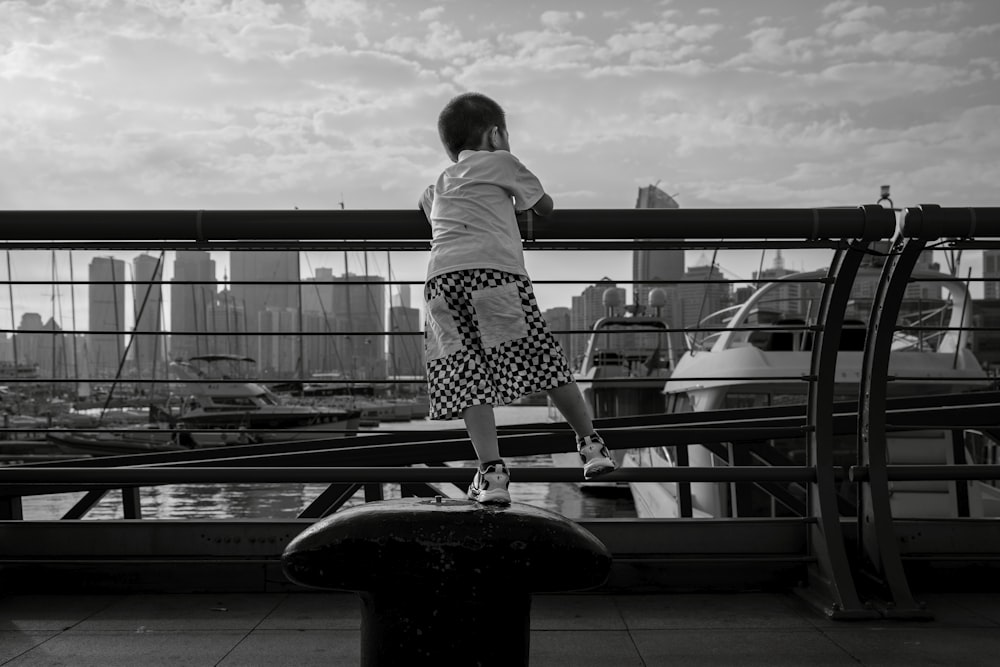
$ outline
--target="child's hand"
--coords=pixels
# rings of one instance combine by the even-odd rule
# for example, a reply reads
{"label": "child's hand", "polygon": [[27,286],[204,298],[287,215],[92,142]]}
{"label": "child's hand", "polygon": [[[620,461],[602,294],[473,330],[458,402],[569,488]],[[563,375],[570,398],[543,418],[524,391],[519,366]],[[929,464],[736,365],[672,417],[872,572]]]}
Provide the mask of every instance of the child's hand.
{"label": "child's hand", "polygon": [[532,209],[538,215],[545,217],[551,214],[554,209],[554,203],[551,197],[547,194],[544,193]]}

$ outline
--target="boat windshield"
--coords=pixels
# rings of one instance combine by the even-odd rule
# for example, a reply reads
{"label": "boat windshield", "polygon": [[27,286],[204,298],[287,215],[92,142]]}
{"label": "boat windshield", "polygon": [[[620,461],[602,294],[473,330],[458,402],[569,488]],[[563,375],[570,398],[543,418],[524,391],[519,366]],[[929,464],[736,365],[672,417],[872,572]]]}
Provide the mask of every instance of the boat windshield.
{"label": "boat windshield", "polygon": [[669,371],[671,360],[669,335],[666,323],[658,319],[638,318],[604,318],[596,323],[590,338],[582,369],[584,372],[601,367],[615,367],[623,376],[646,376],[659,375]]}
{"label": "boat windshield", "polygon": [[[689,334],[693,350],[722,349],[729,347],[752,346],[765,351],[811,351],[822,294],[823,285],[815,280],[825,274],[818,272],[791,275],[763,286],[742,304],[711,315],[703,321],[697,330]],[[892,347],[896,351],[909,350],[952,352],[962,342],[967,342],[968,332],[955,331],[971,324],[970,299],[964,283],[938,272],[915,273],[903,300]],[[840,350],[863,351],[868,320],[878,283],[878,271],[861,271],[854,285],[843,323]]]}

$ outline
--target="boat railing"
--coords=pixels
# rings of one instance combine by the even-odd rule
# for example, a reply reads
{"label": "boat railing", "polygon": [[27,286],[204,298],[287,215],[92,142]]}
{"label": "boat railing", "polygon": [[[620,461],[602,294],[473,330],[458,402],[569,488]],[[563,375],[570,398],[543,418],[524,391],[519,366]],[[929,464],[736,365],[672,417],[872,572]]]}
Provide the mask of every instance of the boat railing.
{"label": "boat railing", "polygon": [[[1000,401],[992,394],[937,397],[922,409],[896,408],[886,392],[888,356],[900,306],[917,256],[928,248],[995,247],[1000,236],[1000,209],[908,209],[898,238],[895,211],[866,206],[840,209],[719,209],[563,210],[544,220],[528,216],[520,220],[527,252],[728,249],[827,249],[832,255],[815,324],[804,332],[813,336],[809,374],[795,378],[809,386],[806,406],[779,406],[738,414],[650,415],[599,424],[622,447],[637,448],[716,443],[732,451],[731,465],[711,468],[670,467],[616,471],[609,481],[751,484],[777,489],[792,484],[804,490],[801,516],[653,521],[628,519],[584,520],[635,573],[643,569],[637,563],[665,563],[704,572],[725,562],[738,569],[753,566],[808,581],[834,616],[871,616],[874,605],[860,579],[880,581],[897,613],[923,613],[911,593],[902,541],[923,546],[937,559],[998,562],[1000,545],[978,527],[996,525],[964,515],[944,524],[916,520],[894,521],[887,501],[891,481],[946,478],[954,482],[1000,478],[997,465],[891,466],[886,459],[885,442],[894,428],[977,428],[993,435],[988,422]],[[198,557],[197,521],[144,520],[140,488],[169,484],[315,483],[324,487],[297,520],[308,521],[335,510],[360,492],[367,501],[384,497],[385,484],[395,484],[403,495],[434,493],[436,484],[466,484],[471,470],[434,463],[472,460],[471,448],[460,432],[403,431],[337,439],[318,431],[319,439],[226,448],[11,465],[0,468],[0,540],[13,546],[0,561],[3,569],[49,554],[54,560],[114,558],[119,529],[100,521],[80,521],[110,490],[120,490],[123,515],[138,536],[159,523],[182,534],[188,557]],[[429,230],[416,211],[0,211],[7,253],[53,252],[224,251],[312,252],[377,251],[426,252]],[[836,366],[858,269],[873,252],[885,258],[866,331],[863,388],[853,410],[836,405]],[[420,339],[420,325],[405,331],[383,325],[362,326],[346,331],[315,329],[254,331],[259,340],[297,338],[304,354],[306,339]],[[572,452],[564,425],[536,425],[523,431],[505,431],[501,440],[506,456]],[[805,465],[757,465],[751,455],[753,442],[786,436],[809,440]],[[58,527],[24,518],[23,500],[39,494],[84,493]],[[104,286],[168,285],[164,279],[54,280],[16,278],[7,270],[9,290],[45,284]],[[48,336],[205,336],[199,328],[152,332],[117,325],[102,331],[61,327]],[[579,482],[579,469],[523,466],[514,481]],[[832,437],[851,430],[860,434],[858,464],[847,468],[834,463]],[[838,500],[844,483],[859,485],[858,518],[843,514]],[[48,381],[112,383],[114,378],[57,373],[51,364]],[[260,382],[300,382],[304,375],[279,366]],[[739,282],[715,276],[704,280],[648,282],[667,285],[724,285]],[[68,539],[62,528],[101,539],[101,550]],[[126,541],[119,555],[155,557],[157,552]],[[269,558],[287,526],[264,530]],[[421,382],[385,375],[362,379],[388,386]],[[376,280],[367,275],[361,283],[370,286],[419,284],[421,280]],[[587,327],[554,327],[558,335],[586,336]],[[599,284],[584,280],[536,279],[538,287],[563,283]],[[288,280],[256,281],[269,286],[300,285],[301,276]],[[684,335],[698,325],[675,323],[666,330]],[[13,326],[0,332],[9,336],[37,335]],[[362,377],[330,377],[323,382],[351,384]],[[170,381],[150,376],[136,380],[150,387]],[[30,387],[29,382],[13,377],[7,386]],[[18,438],[18,428],[4,428],[5,438]],[[250,535],[228,526],[219,534]],[[233,339],[233,331],[220,331],[216,340]],[[175,285],[196,287],[204,281],[188,280]],[[945,547],[946,529],[958,536]],[[342,284],[357,283],[346,270]],[[212,553],[237,553],[236,546]],[[994,382],[986,375],[983,390]]]}

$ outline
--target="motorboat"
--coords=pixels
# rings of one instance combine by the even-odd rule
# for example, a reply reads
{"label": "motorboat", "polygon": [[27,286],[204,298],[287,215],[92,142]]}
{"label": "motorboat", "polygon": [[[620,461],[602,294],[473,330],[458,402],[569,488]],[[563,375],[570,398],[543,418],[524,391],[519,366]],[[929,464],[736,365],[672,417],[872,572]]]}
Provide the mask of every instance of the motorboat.
{"label": "motorboat", "polygon": [[[714,412],[721,419],[740,410],[773,406],[802,406],[804,415],[813,336],[808,326],[814,322],[820,295],[818,287],[813,295],[792,285],[816,284],[827,275],[824,270],[790,275],[762,286],[728,316],[722,330],[699,337],[696,331],[664,386],[667,414]],[[971,299],[963,281],[937,271],[915,270],[912,283],[902,307],[889,361],[889,398],[970,392],[990,388],[984,371],[970,349]],[[835,399],[857,408],[867,324],[865,320],[878,275],[876,267],[863,267],[855,283],[852,303],[844,323],[836,369]],[[892,464],[953,464],[959,450],[973,463],[984,456],[982,446],[971,446],[969,435],[943,428],[915,431],[889,431],[887,446]],[[784,516],[796,512],[758,487],[738,511],[732,483],[701,482],[690,484],[691,516],[705,518],[736,516]],[[954,516],[956,505],[956,483],[940,481],[893,481],[892,508],[894,516]],[[682,465],[707,467],[731,465],[726,446],[697,445],[630,449],[621,457],[624,466],[659,467]],[[630,483],[638,517],[681,517],[678,483]],[[772,464],[805,465],[807,448],[805,436],[764,442]],[[1000,492],[984,482],[970,482],[968,500],[970,516],[1000,515]],[[856,463],[856,433],[836,435],[835,463],[846,467]],[[996,443],[992,447],[985,463],[996,459]],[[854,493],[845,488],[843,499],[850,503]]]}
{"label": "motorboat", "polygon": [[[625,315],[610,314],[597,320],[591,330],[579,370],[574,373],[574,378],[594,418],[620,417],[663,413],[665,404],[663,390],[665,380],[670,376],[673,357],[669,324],[660,314],[666,299],[663,290],[656,288],[649,293],[649,306],[631,306],[631,312]],[[553,464],[562,467],[579,466],[579,454],[571,452],[552,454]],[[604,305],[612,312],[621,304],[614,300],[616,293],[610,288],[603,296]],[[563,419],[550,404],[550,419],[559,420]],[[583,483],[592,486],[607,483],[594,481]]]}
{"label": "motorboat", "polygon": [[255,363],[251,357],[217,354],[199,356],[171,363],[174,390],[164,406],[150,406],[149,423],[116,429],[70,430],[53,429],[47,437],[69,453],[104,454],[171,450],[284,441],[325,437],[337,438],[356,434],[360,423],[359,410],[287,404],[264,386],[248,377],[245,368]]}

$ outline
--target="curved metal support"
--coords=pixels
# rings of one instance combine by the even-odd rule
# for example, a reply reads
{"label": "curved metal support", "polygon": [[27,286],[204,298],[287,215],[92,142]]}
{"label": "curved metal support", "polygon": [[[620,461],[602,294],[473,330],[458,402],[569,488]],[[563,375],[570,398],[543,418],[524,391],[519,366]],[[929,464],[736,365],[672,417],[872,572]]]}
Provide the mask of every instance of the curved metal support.
{"label": "curved metal support", "polygon": [[871,568],[871,573],[891,598],[883,612],[898,617],[929,618],[929,613],[913,598],[902,564],[898,542],[893,528],[887,467],[888,459],[885,417],[890,350],[902,301],[914,267],[926,244],[924,240],[906,239],[900,252],[887,258],[875,294],[868,326],[861,380],[861,400],[858,413],[859,465],[868,468],[868,479],[860,484],[858,515],[859,542],[863,563]]}
{"label": "curved metal support", "polygon": [[839,514],[837,482],[835,476],[833,449],[833,410],[837,360],[842,327],[852,288],[867,247],[867,242],[856,242],[837,251],[831,264],[817,314],[818,329],[812,352],[808,403],[810,464],[816,469],[816,482],[810,486],[808,510],[814,520],[810,528],[810,548],[817,561],[810,574],[813,584],[823,586],[833,604],[825,610],[833,618],[865,618],[879,615],[862,602],[858,594],[847,553]]}

